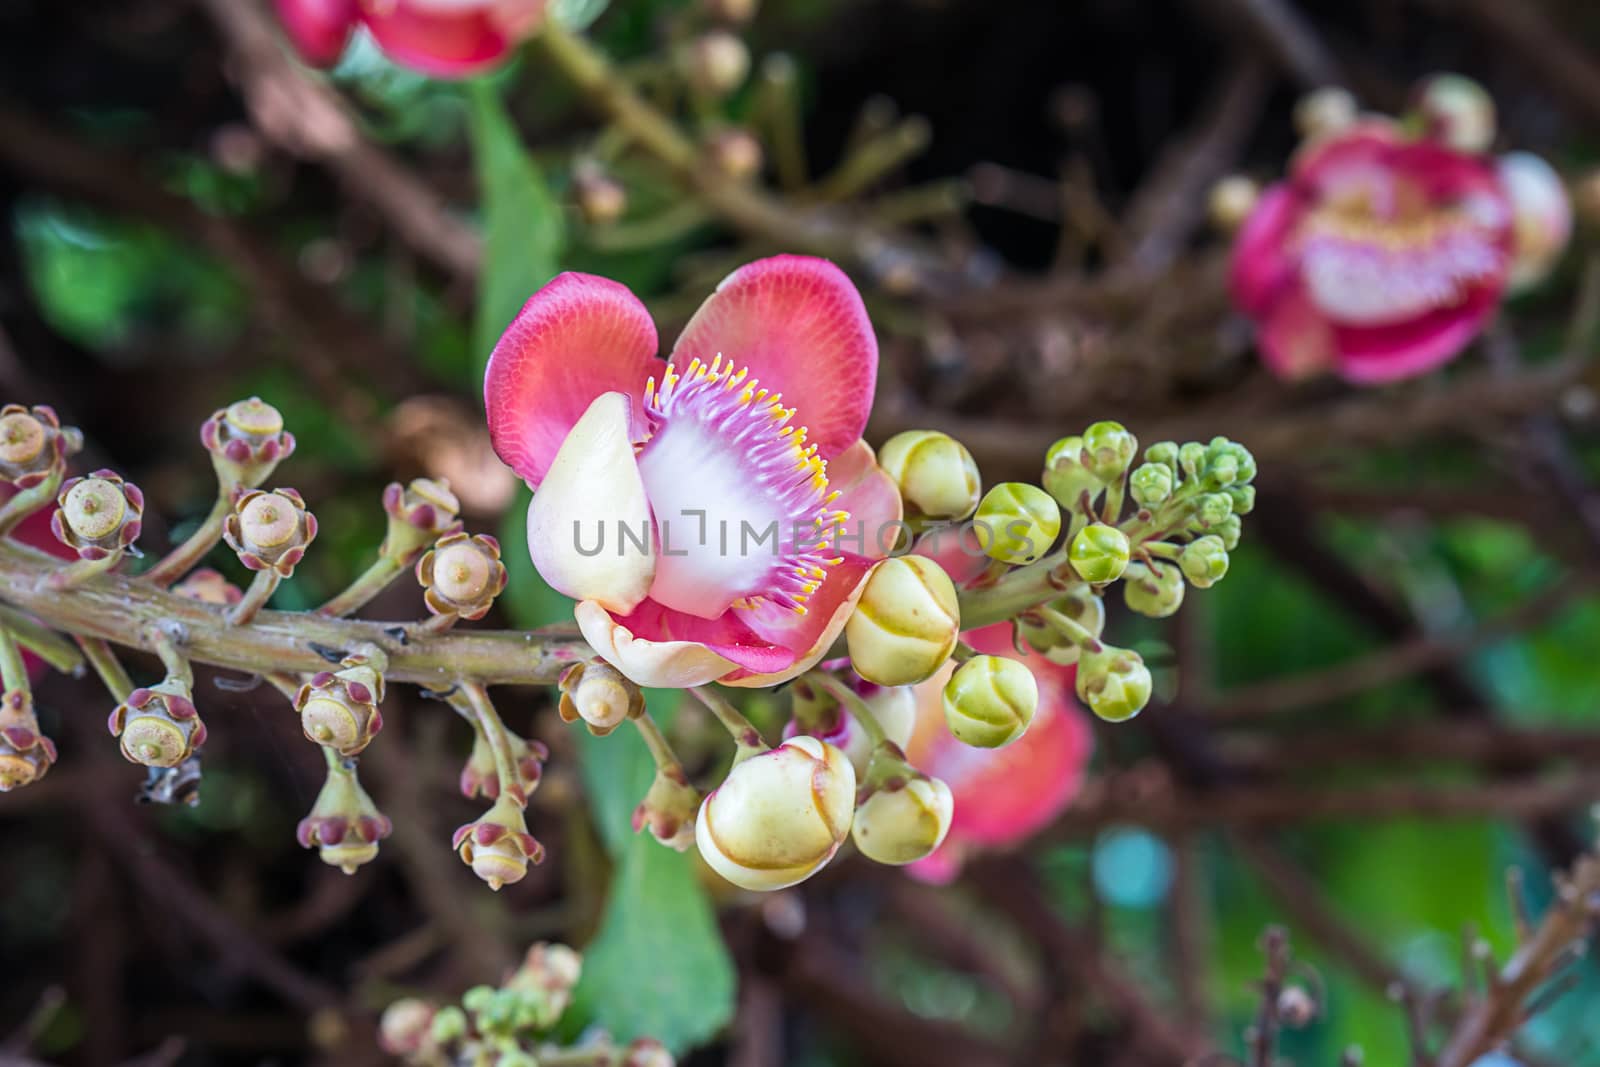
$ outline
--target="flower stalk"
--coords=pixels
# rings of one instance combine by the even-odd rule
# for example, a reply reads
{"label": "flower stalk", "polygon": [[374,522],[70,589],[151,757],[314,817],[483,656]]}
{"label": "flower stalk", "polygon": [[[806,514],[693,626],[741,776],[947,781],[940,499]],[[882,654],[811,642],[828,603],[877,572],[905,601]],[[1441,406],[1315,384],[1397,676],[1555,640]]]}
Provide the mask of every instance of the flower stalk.
{"label": "flower stalk", "polygon": [[738,748],[735,760],[735,765],[750,757],[766,752],[769,748],[754,725],[726,698],[709,685],[695,686],[690,691],[718,720],[734,740]]}

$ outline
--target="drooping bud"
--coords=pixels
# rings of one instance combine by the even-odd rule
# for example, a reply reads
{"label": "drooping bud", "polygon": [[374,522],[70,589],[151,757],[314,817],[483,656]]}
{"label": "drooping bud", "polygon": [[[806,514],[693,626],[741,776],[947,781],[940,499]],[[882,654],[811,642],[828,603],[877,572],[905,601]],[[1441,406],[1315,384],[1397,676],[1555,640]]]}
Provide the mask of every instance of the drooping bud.
{"label": "drooping bud", "polygon": [[500,546],[496,539],[487,535],[469,535],[460,531],[442,538],[417,561],[416,576],[424,591],[424,599],[429,611],[436,615],[452,615],[469,620],[479,619],[488,612],[507,582],[507,570],[500,558]]}
{"label": "drooping bud", "polygon": [[744,83],[750,71],[750,56],[748,48],[739,37],[725,30],[713,30],[702,35],[688,45],[684,60],[687,76],[697,91],[713,97],[721,97],[730,93]]}
{"label": "drooping bud", "polygon": [[174,767],[181,763],[205,742],[207,731],[192,700],[190,686],[182,679],[170,676],[156,686],[136,688],[112,713],[108,721],[109,733],[120,738],[122,753],[129,761],[151,767]]}
{"label": "drooping bud", "polygon": [[[459,777],[459,787],[462,795],[470,799],[480,795],[493,800],[499,796],[501,785],[492,749],[481,732],[475,732],[473,748]],[[524,801],[536,788],[542,777],[543,764],[549,759],[549,750],[541,741],[523,738],[509,730],[505,730],[519,787]]]}
{"label": "drooping bud", "polygon": [[1189,583],[1200,589],[1209,588],[1226,575],[1229,565],[1229,555],[1220,537],[1208,535],[1196,539],[1185,546],[1179,555],[1178,564]]}
{"label": "drooping bud", "polygon": [[953,736],[962,743],[981,748],[1000,748],[1020,738],[1031,723],[1038,706],[1038,685],[1032,673],[1022,662],[1004,657],[979,654],[960,665],[944,688],[942,700],[946,724]]}
{"label": "drooping bud", "polygon": [[195,601],[221,606],[232,606],[242,599],[242,591],[230,582],[219,572],[210,568],[201,568],[192,572],[171,589],[173,593]]}
{"label": "drooping bud", "polygon": [[624,1051],[621,1067],[675,1067],[676,1062],[670,1051],[659,1041],[649,1038],[639,1038],[631,1042]]}
{"label": "drooping bud", "polygon": [[948,435],[937,431],[919,430],[903,432],[892,437],[879,450],[878,463],[897,486],[909,512],[932,519],[959,520],[970,516],[978,505],[981,493],[981,481],[975,460],[965,446]]}
{"label": "drooping bud", "polygon": [[392,822],[381,813],[359,782],[354,759],[345,759],[329,765],[325,782],[310,814],[297,825],[297,839],[304,848],[318,848],[320,859],[350,875],[377,856],[380,842],[392,832]]}
{"label": "drooping bud", "polygon": [[87,477],[73,478],[64,483],[58,495],[58,506],[51,517],[51,529],[58,541],[77,552],[81,560],[97,561],[122,552],[139,537],[145,498],[137,486],[126,482],[114,472],[102,469]]}
{"label": "drooping bud", "polygon": [[1259,198],[1260,192],[1258,184],[1247,176],[1235,174],[1223,178],[1212,186],[1208,200],[1208,214],[1212,224],[1217,230],[1225,234],[1231,234],[1240,228],[1249,217]]}
{"label": "drooping bud", "polygon": [[293,453],[295,446],[294,436],[285,430],[282,416],[276,408],[256,396],[215,412],[201,427],[200,439],[209,452],[220,483],[227,490],[256,488],[268,478],[279,463]]}
{"label": "drooping bud", "polygon": [[1166,618],[1177,612],[1183,602],[1186,587],[1180,567],[1171,563],[1158,563],[1150,565],[1141,562],[1131,564],[1124,576],[1123,589],[1125,603],[1134,612],[1152,618]]}
{"label": "drooping bud", "polygon": [[1358,106],[1355,97],[1340,87],[1324,87],[1306,94],[1298,102],[1294,111],[1294,123],[1301,136],[1307,140],[1324,138],[1346,129],[1357,120]]}
{"label": "drooping bud", "polygon": [[1073,569],[1083,580],[1092,584],[1100,584],[1114,581],[1121,576],[1127,567],[1130,555],[1130,547],[1128,537],[1117,527],[1101,523],[1092,523],[1082,528],[1069,545],[1069,561]]}
{"label": "drooping bud", "polygon": [[291,489],[279,489],[271,492],[253,490],[239,496],[224,523],[224,539],[245,566],[253,571],[273,570],[281,577],[290,577],[317,533],[317,520],[307,509],[299,493]]}
{"label": "drooping bud", "polygon": [[769,751],[738,762],[725,781],[704,800],[696,822],[696,841],[703,859],[722,877],[746,890],[765,891],[781,889],[807,879],[830,860],[849,831],[855,798],[856,776],[847,758],[836,748],[813,737],[796,737]]}
{"label": "drooping bud", "polygon": [[570,1005],[572,993],[581,978],[583,958],[580,954],[564,944],[540,942],[530,947],[522,963],[505,984],[504,991],[515,994],[519,1001],[515,1022],[518,1027],[545,1030],[556,1024]]}
{"label": "drooping bud", "polygon": [[852,826],[852,839],[863,855],[879,863],[890,865],[905,865],[926,857],[941,845],[951,825],[954,809],[952,792],[942,780],[918,773],[906,766],[909,776],[894,778],[868,795],[857,807]]}
{"label": "drooping bud", "polygon": [[384,1010],[379,1023],[379,1046],[391,1055],[410,1059],[426,1055],[435,1045],[432,1039],[432,1026],[438,1011],[435,1005],[417,998],[403,998],[392,1003]]}
{"label": "drooping bud", "polygon": [[661,844],[678,851],[687,851],[695,841],[694,820],[702,799],[698,791],[688,781],[681,768],[658,769],[648,791],[632,815],[632,828],[636,833],[647,827],[654,838]]}
{"label": "drooping bud", "polygon": [[[1051,662],[1061,665],[1071,665],[1078,661],[1080,645],[1050,622],[1040,611],[1026,612],[1017,619],[1018,631],[1029,646],[1045,655]],[[1074,622],[1091,636],[1098,638],[1104,630],[1105,612],[1103,599],[1089,590],[1069,592],[1043,606]]]}
{"label": "drooping bud", "polygon": [[1570,239],[1573,225],[1573,209],[1560,176],[1544,159],[1527,152],[1513,152],[1499,158],[1497,166],[1499,176],[1512,205],[1514,245],[1509,284],[1514,293],[1537,285],[1547,277],[1564,251]]}
{"label": "drooping bud", "polygon": [[[865,774],[873,749],[871,738],[847,708],[829,694],[802,677],[790,687],[793,698],[793,714],[784,729],[783,739],[807,734],[825,741],[845,752],[859,778]],[[902,748],[909,743],[916,724],[917,694],[911,685],[885,686],[865,680],[853,671],[845,671],[844,680],[870,709],[888,741]]]}
{"label": "drooping bud", "polygon": [[1099,651],[1086,650],[1082,653],[1077,670],[1076,687],[1078,695],[1098,717],[1111,722],[1125,721],[1138,714],[1148,702],[1152,692],[1152,680],[1150,672],[1137,652],[1103,644]]}
{"label": "drooping bud", "polygon": [[985,493],[974,518],[975,531],[980,545],[990,558],[1017,565],[1032,563],[1047,552],[1060,531],[1061,519],[1060,508],[1050,494],[1035,486],[1017,482],[1002,482]]}
{"label": "drooping bud", "polygon": [[0,698],[0,792],[7,792],[42,779],[58,758],[54,742],[40,733],[30,694],[25,688],[6,691]]}
{"label": "drooping bud", "polygon": [[1415,110],[1424,134],[1460,152],[1474,154],[1485,152],[1493,142],[1496,132],[1496,110],[1492,97],[1477,81],[1461,75],[1445,73],[1427,77],[1418,86]]}
{"label": "drooping bud", "polygon": [[402,566],[410,566],[423,551],[443,537],[459,532],[463,527],[459,520],[460,504],[445,480],[417,478],[403,487],[398,482],[389,484],[383,492],[383,506],[388,518],[386,536],[380,548],[380,555]]}
{"label": "drooping bud", "polygon": [[1106,420],[1093,424],[1084,431],[1083,442],[1086,468],[1103,483],[1108,485],[1121,479],[1137,454],[1138,446],[1137,438],[1118,422]]}
{"label": "drooping bud", "polygon": [[1070,511],[1077,509],[1082,495],[1087,492],[1092,496],[1101,489],[1100,481],[1084,465],[1085,459],[1082,436],[1069,436],[1056,441],[1047,452],[1041,480],[1043,486],[1060,506]]}
{"label": "drooping bud", "polygon": [[1130,494],[1139,507],[1154,509],[1169,500],[1175,486],[1174,470],[1166,464],[1154,462],[1146,462],[1135,469],[1130,477],[1129,488]]}
{"label": "drooping bud", "polygon": [[0,411],[0,483],[8,484],[19,490],[26,490],[65,470],[65,460],[82,449],[82,433],[75,428],[63,428],[54,410],[44,404],[30,408],[17,404],[6,404]]}
{"label": "drooping bud", "polygon": [[885,559],[875,567],[844,630],[854,670],[864,679],[885,686],[911,685],[930,677],[949,656],[957,640],[960,628],[958,599],[954,585],[938,564],[925,557],[912,555]]}
{"label": "drooping bud", "polygon": [[621,182],[591,161],[574,168],[573,189],[577,205],[585,220],[592,226],[608,226],[620,219],[627,210],[628,198],[626,189]]}
{"label": "drooping bud", "polygon": [[346,757],[359,754],[382,728],[383,720],[379,707],[385,692],[383,676],[365,656],[353,655],[343,659],[340,670],[318,672],[297,691],[293,705],[300,718],[304,735],[314,743],[327,747]]}
{"label": "drooping bud", "polygon": [[568,667],[559,680],[560,697],[558,711],[564,721],[572,722],[582,718],[594,736],[605,736],[614,730],[626,719],[639,717],[645,710],[644,699],[639,687],[602,659],[597,658]]}
{"label": "drooping bud", "polygon": [[736,182],[748,181],[756,177],[760,172],[764,162],[764,153],[760,143],[748,130],[738,127],[728,127],[717,131],[707,140],[707,154],[717,172]]}
{"label": "drooping bud", "polygon": [[522,807],[503,794],[488,811],[476,821],[457,828],[451,844],[467,865],[494,890],[498,891],[503,885],[518,882],[526,875],[528,866],[543,861],[543,848],[527,830]]}

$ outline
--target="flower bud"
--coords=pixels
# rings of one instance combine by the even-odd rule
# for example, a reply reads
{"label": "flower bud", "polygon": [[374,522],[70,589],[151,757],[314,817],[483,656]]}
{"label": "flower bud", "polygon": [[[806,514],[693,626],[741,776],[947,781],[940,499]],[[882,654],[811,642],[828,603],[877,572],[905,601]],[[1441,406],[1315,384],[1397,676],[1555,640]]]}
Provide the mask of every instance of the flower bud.
{"label": "flower bud", "polygon": [[1131,496],[1140,507],[1152,509],[1158,507],[1169,499],[1174,488],[1174,474],[1172,468],[1162,463],[1146,462],[1135,469],[1130,478],[1129,488]]}
{"label": "flower bud", "polygon": [[503,794],[488,811],[476,821],[458,828],[452,839],[452,847],[457,850],[465,863],[495,891],[526,876],[528,865],[542,862],[544,849],[527,830],[522,807]]}
{"label": "flower bud", "polygon": [[232,606],[242,599],[242,591],[230,582],[219,572],[210,568],[201,568],[194,571],[172,588],[172,592],[191,600],[219,606]]}
{"label": "flower bud", "polygon": [[675,1059],[665,1046],[658,1041],[648,1038],[639,1038],[630,1043],[624,1052],[621,1067],[675,1067]]}
{"label": "flower bud", "polygon": [[51,529],[58,541],[77,552],[82,560],[101,560],[123,551],[139,537],[145,501],[142,492],[112,471],[100,470],[88,477],[73,478],[64,483],[57,497],[58,506],[51,517]]}
{"label": "flower bud", "polygon": [[1176,475],[1178,469],[1180,449],[1176,442],[1170,441],[1161,441],[1151,445],[1145,450],[1144,457],[1146,462],[1167,466]]}
{"label": "flower bud", "polygon": [[380,548],[381,556],[403,566],[411,565],[425,549],[443,537],[459,532],[462,528],[459,518],[460,504],[445,480],[417,478],[403,487],[398,482],[389,484],[383,492],[383,506],[388,518],[386,536]]}
{"label": "flower bud", "polygon": [[379,1022],[379,1045],[387,1054],[408,1058],[422,1053],[433,1045],[431,1029],[438,1010],[434,1005],[417,998],[403,998],[392,1003],[384,1010]]}
{"label": "flower bud", "polygon": [[1085,430],[1083,437],[1083,445],[1086,456],[1085,467],[1103,483],[1109,484],[1121,478],[1136,456],[1138,447],[1137,438],[1120,423],[1108,420],[1095,423]]}
{"label": "flower bud", "polygon": [[741,128],[728,128],[717,131],[707,142],[707,154],[718,173],[736,182],[748,181],[759,174],[764,162],[764,154],[760,142],[749,132]]}
{"label": "flower bud", "polygon": [[226,489],[255,489],[268,478],[279,463],[293,453],[295,446],[294,436],[284,430],[282,416],[276,408],[253,396],[216,412],[201,425],[200,439],[209,452],[220,483]]}
{"label": "flower bud", "polygon": [[58,758],[54,742],[40,733],[30,694],[26,689],[13,689],[5,692],[0,698],[0,792],[7,792],[42,779]]}
{"label": "flower bud", "polygon": [[1234,174],[1223,178],[1212,186],[1208,200],[1208,214],[1213,226],[1223,234],[1230,234],[1238,230],[1249,217],[1259,198],[1260,190],[1256,182],[1247,176]]}
{"label": "flower bud", "polygon": [[1086,492],[1092,496],[1102,488],[1099,480],[1084,467],[1085,457],[1082,437],[1070,436],[1059,439],[1047,451],[1041,481],[1044,488],[1061,506],[1071,511],[1078,507],[1082,495]]}
{"label": "flower bud", "polygon": [[1415,111],[1426,135],[1460,152],[1474,154],[1486,152],[1494,140],[1496,129],[1496,109],[1492,98],[1478,82],[1465,76],[1447,73],[1434,75],[1423,80],[1418,87]]}
{"label": "flower bud", "polygon": [[883,686],[913,685],[932,675],[951,654],[959,635],[959,608],[955,586],[938,564],[925,557],[912,555],[885,559],[875,567],[845,628],[846,640],[853,667],[862,678]]}
{"label": "flower bud", "polygon": [[806,879],[830,860],[849,831],[855,796],[856,776],[847,758],[836,748],[813,737],[795,737],[772,750],[737,763],[723,783],[704,800],[696,822],[696,841],[703,859],[722,877],[746,890],[763,891],[781,889]]}
{"label": "flower bud", "polygon": [[464,1012],[459,1008],[452,1005],[439,1009],[435,1015],[431,1028],[431,1038],[435,1042],[444,1046],[461,1040],[467,1035],[468,1021]]}
{"label": "flower bud", "polygon": [[1151,618],[1165,618],[1174,614],[1180,607],[1184,598],[1186,587],[1180,567],[1169,563],[1151,565],[1133,562],[1124,575],[1123,590],[1125,602],[1130,610]]}
{"label": "flower bud", "polygon": [[591,164],[578,167],[574,174],[573,185],[578,208],[589,225],[600,227],[612,225],[625,214],[628,204],[628,193],[621,182],[595,165]]}
{"label": "flower bud", "polygon": [[716,97],[726,96],[745,82],[750,70],[750,56],[748,48],[739,37],[725,30],[713,30],[702,35],[689,45],[685,59],[688,77],[691,83],[699,92]]}
{"label": "flower bud", "polygon": [[1221,489],[1236,484],[1246,484],[1253,481],[1257,472],[1256,462],[1251,452],[1244,446],[1225,437],[1219,436],[1212,439],[1205,449],[1206,480],[1208,489]]}
{"label": "flower bud", "polygon": [[1103,644],[1099,651],[1083,651],[1077,670],[1076,687],[1078,695],[1099,718],[1113,722],[1126,721],[1141,711],[1151,697],[1152,681],[1150,672],[1137,652]]}
{"label": "flower bud", "polygon": [[[1019,631],[1026,642],[1052,662],[1063,666],[1077,663],[1081,646],[1036,612],[1026,612],[1017,619]],[[1048,603],[1045,607],[1075,622],[1092,636],[1098,638],[1103,631],[1105,623],[1105,610],[1102,598],[1089,590],[1069,592]]]}
{"label": "flower bud", "polygon": [[1231,485],[1224,490],[1231,503],[1231,515],[1240,515],[1247,514],[1254,509],[1256,497],[1255,487],[1251,485]]}
{"label": "flower bud", "polygon": [[1128,564],[1130,551],[1128,538],[1119,528],[1101,523],[1091,523],[1083,528],[1073,539],[1069,548],[1069,560],[1074,571],[1086,582],[1098,584],[1114,581],[1121,576]]}
{"label": "flower bud", "polygon": [[1221,540],[1225,548],[1229,551],[1236,549],[1239,543],[1242,531],[1242,523],[1238,515],[1232,514],[1221,522],[1215,525],[1212,529]]}
{"label": "flower bud", "polygon": [[500,559],[500,548],[497,539],[486,535],[469,535],[459,531],[442,538],[417,561],[416,576],[423,588],[426,607],[434,615],[455,615],[468,620],[477,620],[487,613],[507,582],[507,571]]}
{"label": "flower bud", "polygon": [[383,677],[364,656],[348,656],[337,672],[320,671],[298,689],[293,705],[300,718],[304,735],[314,743],[330,748],[347,758],[363,751],[384,725],[379,707],[385,692]]}
{"label": "flower bud", "polygon": [[[480,795],[493,800],[499,796],[501,784],[491,747],[481,732],[475,732],[474,745],[459,777],[459,787],[462,795],[470,799]],[[508,729],[506,732],[522,802],[526,800],[541,780],[543,764],[549,757],[549,750],[542,742],[523,738]]]}
{"label": "flower bud", "polygon": [[1035,486],[1016,482],[1004,482],[995,486],[984,496],[975,516],[975,527],[980,546],[990,558],[1013,564],[1031,564],[1047,552],[1059,533],[1061,521],[1060,508],[1050,494]]}
{"label": "flower bud", "polygon": [[281,577],[290,577],[317,532],[317,520],[307,509],[299,493],[291,489],[279,489],[271,492],[253,490],[239,496],[224,523],[224,539],[245,566],[253,571],[273,570]]}
{"label": "flower bud", "polygon": [[942,780],[920,774],[914,774],[908,778],[897,779],[874,791],[857,807],[852,826],[852,838],[860,852],[868,858],[886,865],[904,865],[925,858],[941,845],[950,827],[954,808],[952,792]]}
{"label": "flower bud", "polygon": [[65,470],[65,459],[82,449],[82,434],[77,428],[62,428],[58,417],[51,407],[40,405],[29,408],[16,404],[6,404],[0,411],[0,484],[9,484],[19,490],[26,490]]}
{"label": "flower bud", "polygon": [[698,791],[690,784],[679,767],[665,769],[658,768],[650,788],[632,815],[632,828],[636,833],[648,826],[652,836],[661,844],[679,851],[687,851],[695,841],[694,820],[702,799]]}
{"label": "flower bud", "polygon": [[1197,531],[1206,531],[1222,523],[1232,515],[1232,498],[1227,494],[1218,492],[1204,494],[1196,499],[1194,517],[1191,527]]}
{"label": "flower bud", "polygon": [[982,748],[1000,748],[1020,738],[1031,723],[1038,704],[1038,687],[1032,672],[1018,660],[989,655],[978,655],[960,665],[944,688],[942,700],[946,724],[954,737],[965,744]]}
{"label": "flower bud", "polygon": [[1315,999],[1304,986],[1297,984],[1285,985],[1280,991],[1275,1005],[1279,1022],[1288,1029],[1303,1029],[1316,1019],[1318,1007]]}
{"label": "flower bud", "polygon": [[[838,747],[849,758],[859,778],[864,775],[873,752],[871,739],[849,710],[828,694],[802,678],[792,685],[793,713],[784,730],[784,739],[804,735],[816,737]],[[908,685],[885,686],[870,682],[851,671],[845,674],[845,681],[870,709],[888,741],[903,748],[910,740],[916,724],[917,698],[915,687]]]}
{"label": "flower bud", "polygon": [[325,783],[309,815],[297,825],[297,839],[304,848],[318,848],[320,857],[324,862],[349,874],[375,858],[379,850],[379,842],[391,834],[393,824],[381,813],[358,781],[354,760],[345,760],[329,766]]}
{"label": "flower bud", "polygon": [[1572,207],[1561,178],[1545,160],[1528,152],[1513,152],[1499,158],[1497,170],[1512,205],[1514,244],[1509,284],[1513,292],[1523,291],[1543,281],[1560,258],[1570,240],[1573,224]]}
{"label": "flower bud", "polygon": [[192,701],[190,687],[181,679],[170,676],[157,686],[136,688],[111,714],[107,723],[111,735],[120,737],[122,754],[131,762],[151,767],[173,767],[182,763],[205,742],[207,731]]}
{"label": "flower bud", "polygon": [[1350,126],[1356,121],[1358,108],[1355,98],[1346,90],[1336,87],[1324,87],[1306,94],[1298,101],[1294,111],[1294,123],[1301,136],[1307,140],[1325,138]]}
{"label": "flower bud", "polygon": [[559,679],[560,697],[558,711],[564,721],[572,722],[582,718],[594,736],[605,736],[614,730],[626,719],[639,717],[645,710],[644,700],[639,687],[602,659],[597,658],[568,667]]}
{"label": "flower bud", "polygon": [[889,439],[878,452],[878,463],[895,483],[910,512],[933,519],[957,520],[969,517],[980,503],[981,482],[976,462],[965,446],[948,435],[937,431],[919,430],[900,433]]}
{"label": "flower bud", "polygon": [[1177,459],[1186,480],[1193,481],[1197,480],[1202,476],[1202,472],[1206,459],[1206,447],[1197,442],[1187,442],[1178,448]]}
{"label": "flower bud", "polygon": [[566,945],[540,942],[530,947],[523,962],[507,981],[503,991],[515,995],[517,1002],[514,1021],[517,1027],[546,1030],[558,1022],[570,1004],[572,993],[579,981],[582,971],[582,956]]}
{"label": "flower bud", "polygon": [[1197,588],[1208,589],[1227,574],[1229,563],[1229,555],[1221,539],[1213,534],[1199,538],[1185,546],[1179,555],[1178,563],[1185,577]]}

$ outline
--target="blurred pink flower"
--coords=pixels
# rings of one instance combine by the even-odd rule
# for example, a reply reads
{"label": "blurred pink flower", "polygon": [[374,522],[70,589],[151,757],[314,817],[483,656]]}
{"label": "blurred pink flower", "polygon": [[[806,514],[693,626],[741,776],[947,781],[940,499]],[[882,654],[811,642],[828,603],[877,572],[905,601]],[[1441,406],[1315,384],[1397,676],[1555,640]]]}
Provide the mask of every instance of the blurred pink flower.
{"label": "blurred pink flower", "polygon": [[547,0],[276,0],[278,12],[290,39],[305,60],[313,66],[331,67],[338,61],[357,26],[365,26],[381,49],[395,62],[428,75],[443,78],[460,78],[475,74],[504,60],[524,37],[534,32],[543,15]]}
{"label": "blurred pink flower", "polygon": [[861,437],[873,399],[878,350],[861,298],[842,270],[821,259],[782,256],[747,264],[725,280],[689,322],[666,364],[656,358],[657,335],[646,308],[623,286],[603,278],[567,272],[533,295],[496,346],[486,373],[485,396],[491,439],[500,458],[536,490],[528,515],[529,552],[536,567],[552,588],[576,598],[579,629],[600,655],[641,686],[682,687],[713,682],[762,687],[792,678],[818,661],[844,626],[875,560],[884,554],[878,534],[900,518],[900,496]]}

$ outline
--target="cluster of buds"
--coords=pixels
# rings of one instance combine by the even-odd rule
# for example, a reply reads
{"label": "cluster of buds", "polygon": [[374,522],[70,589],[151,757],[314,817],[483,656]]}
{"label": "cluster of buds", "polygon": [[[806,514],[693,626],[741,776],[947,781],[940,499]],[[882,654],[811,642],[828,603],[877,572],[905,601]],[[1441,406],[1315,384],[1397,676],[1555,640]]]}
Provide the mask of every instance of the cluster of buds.
{"label": "cluster of buds", "polygon": [[[845,753],[860,779],[865,776],[874,746],[870,735],[847,706],[803,677],[792,685],[792,709],[790,721],[785,725],[784,738],[807,735],[826,741]],[[886,686],[870,682],[851,671],[843,680],[871,713],[887,741],[903,748],[909,741],[915,726],[917,699],[914,687],[908,685]],[[839,669],[847,665],[835,662],[822,665],[827,670]]]}
{"label": "cluster of buds", "polygon": [[290,577],[317,533],[317,520],[307,509],[301,495],[293,489],[279,489],[268,492],[253,489],[239,494],[224,524],[224,538],[244,566],[255,572],[270,572],[281,578]]}
{"label": "cluster of buds", "polygon": [[57,584],[62,584],[75,575],[101,572],[115,565],[140,536],[145,499],[139,488],[110,470],[99,470],[89,476],[70,479],[62,485],[51,520],[51,530],[58,541],[76,553],[82,563],[94,565],[76,571],[69,569],[56,573]]}
{"label": "cluster of buds", "polygon": [[108,727],[111,734],[120,738],[121,752],[129,761],[149,767],[168,768],[177,766],[189,758],[205,742],[207,731],[192,700],[191,684],[184,678],[169,674],[165,680],[155,686],[135,688],[123,703],[116,707],[108,719]]}
{"label": "cluster of buds", "polygon": [[44,404],[30,408],[17,404],[6,404],[0,411],[0,482],[21,490],[31,489],[53,478],[59,478],[64,471],[66,459],[82,449],[82,433],[75,428],[63,428],[54,410]]}
{"label": "cluster of buds", "polygon": [[485,616],[506,585],[508,571],[501,561],[499,542],[491,536],[456,532],[440,538],[416,563],[416,576],[423,589],[426,606],[431,613],[440,618],[475,620]]}
{"label": "cluster of buds", "polygon": [[379,706],[384,696],[384,680],[378,665],[368,656],[358,654],[345,657],[337,671],[320,671],[299,688],[293,702],[305,735],[310,740],[347,757],[358,755],[382,728],[383,722]]}
{"label": "cluster of buds", "polygon": [[429,547],[441,539],[460,532],[463,528],[459,518],[461,505],[446,481],[418,477],[404,486],[397,482],[389,484],[384,491],[382,501],[387,517],[386,536],[380,548],[380,556],[401,567],[410,566]]}
{"label": "cluster of buds", "polygon": [[569,723],[582,719],[594,736],[604,736],[612,732],[625,720],[641,716],[645,709],[644,699],[639,687],[602,659],[596,659],[575,664],[564,671],[559,681],[560,696],[558,710],[562,720]]}
{"label": "cluster of buds", "polygon": [[377,808],[358,780],[355,759],[329,759],[325,783],[309,815],[297,825],[297,839],[303,848],[318,848],[320,859],[350,875],[377,856],[380,842],[392,832],[392,823]]}
{"label": "cluster of buds", "polygon": [[295,446],[294,436],[285,430],[281,412],[255,396],[217,411],[203,423],[200,432],[201,441],[211,455],[219,483],[225,492],[256,488],[268,478],[279,463],[293,453]]}
{"label": "cluster of buds", "polygon": [[30,784],[44,777],[58,757],[54,743],[40,732],[30,693],[25,687],[6,691],[0,698],[0,793]]}

